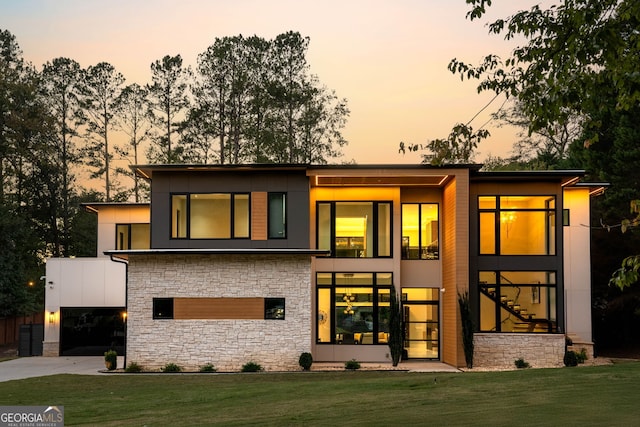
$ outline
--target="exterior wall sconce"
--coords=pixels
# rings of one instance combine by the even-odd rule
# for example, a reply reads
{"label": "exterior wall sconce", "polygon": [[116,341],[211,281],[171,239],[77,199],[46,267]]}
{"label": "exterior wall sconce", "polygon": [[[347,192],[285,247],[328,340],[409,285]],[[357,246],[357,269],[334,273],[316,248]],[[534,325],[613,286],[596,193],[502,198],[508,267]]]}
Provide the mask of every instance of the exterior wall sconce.
{"label": "exterior wall sconce", "polygon": [[50,324],[54,324],[55,322],[55,312],[50,312],[49,315],[49,322]]}

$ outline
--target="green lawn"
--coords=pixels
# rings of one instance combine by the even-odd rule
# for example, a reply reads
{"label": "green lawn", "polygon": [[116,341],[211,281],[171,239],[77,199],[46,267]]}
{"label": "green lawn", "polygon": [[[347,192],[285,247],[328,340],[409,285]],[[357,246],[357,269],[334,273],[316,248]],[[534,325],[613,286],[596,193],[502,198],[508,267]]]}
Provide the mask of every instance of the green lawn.
{"label": "green lawn", "polygon": [[640,425],[640,361],[607,366],[552,369],[532,369],[504,372],[453,373],[448,374],[367,371],[335,372],[230,374],[188,374],[128,375],[118,374],[95,376],[60,375],[0,383],[0,405],[61,405],[65,407],[65,425],[136,426],[231,425],[326,425],[330,426],[487,425],[495,426],[566,425]]}

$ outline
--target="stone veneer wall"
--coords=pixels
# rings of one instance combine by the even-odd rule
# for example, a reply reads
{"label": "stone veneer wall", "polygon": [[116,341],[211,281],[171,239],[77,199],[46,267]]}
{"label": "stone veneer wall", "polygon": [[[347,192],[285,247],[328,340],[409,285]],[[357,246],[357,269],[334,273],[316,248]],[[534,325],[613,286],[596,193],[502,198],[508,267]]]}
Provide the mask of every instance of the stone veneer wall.
{"label": "stone veneer wall", "polygon": [[[135,362],[147,370],[159,369],[169,363],[175,363],[192,372],[209,363],[213,364],[219,371],[238,371],[248,361],[259,363],[266,370],[288,370],[299,369],[298,360],[301,352],[311,352],[311,312],[310,257],[301,255],[193,255],[131,255],[129,262],[127,337],[127,363]],[[152,301],[153,297],[285,297],[285,320],[194,320],[152,319]]]}
{"label": "stone veneer wall", "polygon": [[561,367],[565,365],[563,361],[565,350],[565,336],[561,334],[525,334],[511,333],[507,334],[493,333],[488,334],[476,333],[474,337],[474,368],[515,368],[515,360],[522,358],[534,368],[540,368]]}

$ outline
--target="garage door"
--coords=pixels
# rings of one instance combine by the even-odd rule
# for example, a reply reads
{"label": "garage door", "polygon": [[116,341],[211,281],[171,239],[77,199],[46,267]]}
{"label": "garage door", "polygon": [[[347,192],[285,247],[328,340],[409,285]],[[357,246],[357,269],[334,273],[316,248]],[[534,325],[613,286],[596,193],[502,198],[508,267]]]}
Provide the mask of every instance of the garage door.
{"label": "garage door", "polygon": [[61,308],[61,319],[60,354],[66,356],[102,356],[108,349],[115,349],[119,355],[123,355],[125,347],[124,343],[125,333],[125,307],[102,307],[98,308],[84,307],[74,307],[72,308]]}

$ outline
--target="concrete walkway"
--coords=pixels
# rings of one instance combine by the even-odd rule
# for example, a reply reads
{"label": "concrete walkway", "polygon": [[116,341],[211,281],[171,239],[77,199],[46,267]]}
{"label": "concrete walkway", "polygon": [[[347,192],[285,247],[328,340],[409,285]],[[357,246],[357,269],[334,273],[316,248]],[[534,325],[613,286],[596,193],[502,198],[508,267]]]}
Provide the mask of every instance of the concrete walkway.
{"label": "concrete walkway", "polygon": [[[23,357],[3,362],[0,362],[0,382],[12,380],[60,374],[69,374],[98,375],[100,370],[105,370],[104,357],[100,356],[63,356],[61,357]],[[118,361],[118,366],[122,366],[123,361],[120,357]]]}
{"label": "concrete walkway", "polygon": [[[60,374],[101,375],[107,375],[105,371],[104,358],[100,356],[63,356],[59,357],[24,357],[11,360],[0,363],[0,382],[28,378]],[[444,363],[433,361],[404,361],[394,368],[389,363],[361,363],[361,370],[394,370],[414,372],[461,372],[460,370]],[[312,371],[333,371],[344,370],[344,363],[334,362],[318,362],[312,364]],[[122,367],[124,362],[123,357],[118,357],[118,367]]]}

